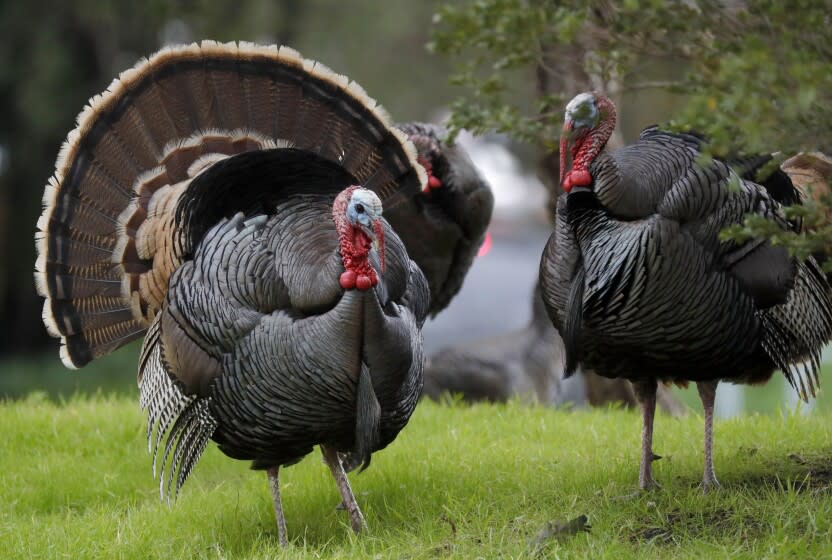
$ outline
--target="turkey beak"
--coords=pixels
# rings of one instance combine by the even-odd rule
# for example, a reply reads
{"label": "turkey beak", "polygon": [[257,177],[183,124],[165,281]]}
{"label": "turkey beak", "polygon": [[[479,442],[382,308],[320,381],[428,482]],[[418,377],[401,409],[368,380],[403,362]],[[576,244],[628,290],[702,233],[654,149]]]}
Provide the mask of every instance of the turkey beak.
{"label": "turkey beak", "polygon": [[371,240],[373,249],[378,253],[380,262],[381,272],[383,273],[385,269],[384,229],[381,220],[373,220],[370,225],[358,224],[361,229],[368,237]]}
{"label": "turkey beak", "polygon": [[561,134],[559,151],[560,163],[559,162],[560,184],[562,185],[567,171],[572,165],[572,157],[571,150],[569,149],[574,137],[575,132],[573,122],[569,117],[566,117]]}

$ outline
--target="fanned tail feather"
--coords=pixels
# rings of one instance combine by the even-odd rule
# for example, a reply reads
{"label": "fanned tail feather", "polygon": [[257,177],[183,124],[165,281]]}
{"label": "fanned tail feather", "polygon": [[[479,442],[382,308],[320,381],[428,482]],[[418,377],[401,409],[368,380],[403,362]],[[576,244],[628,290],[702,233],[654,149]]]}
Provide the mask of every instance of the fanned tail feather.
{"label": "fanned tail feather", "polygon": [[293,147],[343,168],[355,180],[384,198],[417,193],[426,181],[424,169],[417,164],[415,149],[402,132],[392,127],[386,112],[355,83],[287,47],[207,42],[163,49],[120,75],[82,111],[59,154],[54,175],[45,188],[42,213],[35,238],[38,251],[35,276],[38,292],[46,299],[42,318],[50,333],[62,339],[61,356],[66,366],[76,368],[143,335],[162,303],[170,276],[188,250],[173,215],[190,181],[218,161],[245,152]]}

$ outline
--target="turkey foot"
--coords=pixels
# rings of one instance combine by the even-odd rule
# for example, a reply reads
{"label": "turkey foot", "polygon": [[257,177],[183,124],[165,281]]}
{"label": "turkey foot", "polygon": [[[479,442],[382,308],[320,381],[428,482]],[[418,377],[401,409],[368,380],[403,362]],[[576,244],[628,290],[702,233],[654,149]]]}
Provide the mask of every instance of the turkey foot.
{"label": "turkey foot", "polygon": [[704,493],[708,493],[712,489],[719,489],[720,485],[714,472],[712,452],[713,440],[713,418],[714,404],[718,380],[715,381],[697,382],[697,387],[700,398],[703,404],[705,425],[704,428],[704,472],[701,486]]}
{"label": "turkey foot", "polygon": [[652,462],[662,457],[653,453],[652,446],[654,415],[655,417],[657,383],[655,379],[633,381],[634,392],[642,408],[643,420],[642,438],[641,459],[639,475],[639,489],[644,490],[651,490],[660,488],[659,484],[653,479],[652,470]]}
{"label": "turkey foot", "polygon": [[350,519],[350,525],[355,533],[359,533],[363,530],[367,529],[366,523],[360,510],[350,486],[347,476],[343,468],[338,452],[333,448],[322,445],[320,445],[324,460],[329,467],[335,480],[342,498],[343,502],[342,504],[347,511]]}
{"label": "turkey foot", "polygon": [[279,466],[275,466],[267,470],[269,485],[271,490],[278,530],[278,536],[280,545],[284,548],[288,546],[287,532],[280,493],[278,475]]}

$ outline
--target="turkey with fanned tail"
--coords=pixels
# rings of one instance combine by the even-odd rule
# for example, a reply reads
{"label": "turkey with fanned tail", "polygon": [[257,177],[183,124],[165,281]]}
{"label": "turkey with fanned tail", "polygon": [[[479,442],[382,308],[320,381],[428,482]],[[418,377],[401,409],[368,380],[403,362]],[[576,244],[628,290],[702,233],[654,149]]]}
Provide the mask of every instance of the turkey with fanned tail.
{"label": "turkey with fanned tail", "polygon": [[429,180],[414,147],[358,85],[285,47],[207,43],[165,49],[122,74],[83,111],[59,154],[55,174],[46,188],[37,241],[36,285],[45,302],[43,317],[49,332],[62,339],[61,356],[67,366],[76,368],[144,335],[139,367],[140,401],[148,415],[147,436],[163,495],[178,492],[210,439],[226,454],[268,471],[282,545],[287,541],[278,483],[278,467],[296,462],[319,445],[336,481],[353,528],[359,532],[364,522],[342,467],[342,454],[367,467],[372,453],[387,446],[407,423],[420,394],[424,364],[421,329],[431,303],[426,280],[381,212],[415,200]]}
{"label": "turkey with fanned tail", "polygon": [[417,149],[418,160],[428,172],[428,180],[420,196],[413,196],[407,204],[400,204],[385,210],[385,216],[404,242],[409,255],[425,274],[431,293],[430,315],[434,317],[448,305],[461,288],[465,277],[484,241],[493,210],[494,200],[490,187],[463,148],[458,144],[448,145],[446,128],[434,124],[413,122],[395,125],[406,133]]}
{"label": "turkey with fanned tail", "polygon": [[782,206],[800,202],[799,193],[781,170],[758,184],[751,180],[770,157],[707,161],[700,157],[703,140],[699,135],[664,132],[654,127],[644,130],[636,143],[608,154],[602,151],[616,123],[615,107],[607,97],[595,92],[577,95],[567,106],[561,146],[561,185],[566,193],[558,200],[556,226],[541,258],[540,277],[544,303],[565,344],[566,373],[581,364],[604,376],[630,379],[643,409],[642,449],[639,482],[641,489],[654,488],[652,438],[657,382],[696,382],[705,409],[705,465],[702,485],[705,491],[718,485],[712,462],[712,431],[714,396],[718,382],[763,383],[779,368],[804,400],[815,394],[821,349],[832,336],[832,303],[829,284],[814,258],[798,262],[783,249],[762,238],[739,242],[720,238],[720,231],[752,214],[769,218],[786,230],[799,231],[801,223],[786,218]]}

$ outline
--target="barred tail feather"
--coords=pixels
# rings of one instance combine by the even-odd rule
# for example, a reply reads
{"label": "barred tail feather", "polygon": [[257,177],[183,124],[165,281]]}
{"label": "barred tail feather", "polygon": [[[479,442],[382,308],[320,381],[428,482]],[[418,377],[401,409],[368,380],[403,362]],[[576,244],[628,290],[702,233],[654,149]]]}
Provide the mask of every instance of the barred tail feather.
{"label": "barred tail feather", "polygon": [[224,158],[245,152],[293,147],[339,166],[357,182],[385,197],[417,193],[426,181],[424,169],[417,164],[415,149],[402,132],[393,128],[385,111],[357,84],[286,47],[207,42],[163,49],[120,75],[104,92],[91,99],[59,152],[54,175],[44,190],[44,212],[38,223],[35,285],[45,300],[43,319],[50,333],[63,339],[62,356],[67,367],[78,367],[144,334],[163,301],[169,278],[187,251],[173,211],[183,196],[203,196],[185,189],[192,179]]}
{"label": "barred tail feather", "polygon": [[143,346],[139,377],[140,405],[148,414],[147,434],[149,450],[153,455],[153,475],[157,475],[157,458],[164,439],[164,450],[159,467],[160,498],[176,496],[207,445],[217,426],[217,422],[210,412],[208,399],[190,395],[185,395],[169,373],[159,335],[159,321],[155,319]]}

